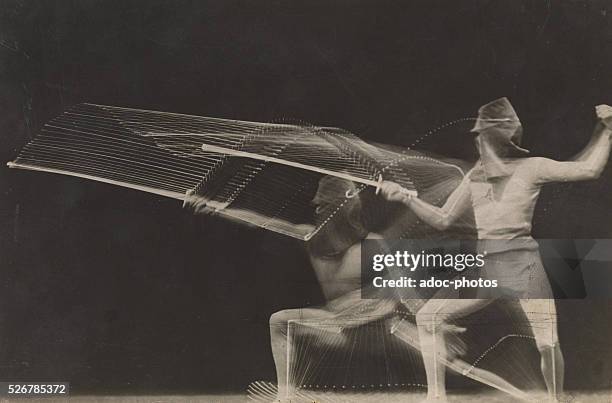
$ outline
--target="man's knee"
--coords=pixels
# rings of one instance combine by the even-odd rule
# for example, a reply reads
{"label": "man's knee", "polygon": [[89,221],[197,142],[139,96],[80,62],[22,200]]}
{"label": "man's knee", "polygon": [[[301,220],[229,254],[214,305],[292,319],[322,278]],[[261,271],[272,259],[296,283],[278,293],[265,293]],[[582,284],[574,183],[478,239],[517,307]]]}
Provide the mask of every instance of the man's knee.
{"label": "man's knee", "polygon": [[421,312],[417,312],[417,313],[415,316],[415,320],[417,324],[417,325],[422,326],[426,325],[426,324],[431,316],[431,315]]}
{"label": "man's knee", "polygon": [[269,323],[271,328],[279,326],[287,323],[287,318],[286,311],[279,311],[274,313],[270,316]]}
{"label": "man's knee", "polygon": [[551,338],[543,338],[545,339],[536,338],[536,344],[537,348],[540,353],[545,353],[553,351],[559,348],[560,348],[560,346],[558,340]]}
{"label": "man's knee", "polygon": [[270,317],[269,322],[271,332],[278,333],[287,334],[287,328],[289,320],[295,319],[294,315],[292,310],[284,310],[273,313]]}
{"label": "man's knee", "polygon": [[422,311],[417,313],[416,318],[416,322],[419,327],[423,327],[430,332],[432,332],[440,327],[444,321],[443,315],[435,314],[437,313],[423,312]]}
{"label": "man's knee", "polygon": [[539,351],[541,352],[558,348],[559,342],[558,334],[556,326],[551,319],[544,327],[542,323],[536,323],[532,329],[536,345]]}

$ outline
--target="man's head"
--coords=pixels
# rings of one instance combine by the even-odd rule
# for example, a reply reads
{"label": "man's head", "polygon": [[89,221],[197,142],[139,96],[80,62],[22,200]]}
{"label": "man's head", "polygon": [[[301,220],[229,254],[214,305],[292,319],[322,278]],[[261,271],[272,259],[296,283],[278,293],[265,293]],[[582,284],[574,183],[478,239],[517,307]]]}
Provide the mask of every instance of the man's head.
{"label": "man's head", "polygon": [[476,146],[489,177],[502,176],[506,173],[503,167],[503,158],[517,158],[524,157],[530,152],[520,146],[522,138],[522,125],[514,109],[508,99],[504,97],[495,100],[480,107],[478,111],[478,117],[474,126],[471,132],[477,133],[476,140]]}
{"label": "man's head", "polygon": [[362,202],[357,187],[354,182],[331,176],[324,176],[319,182],[317,190],[312,202],[315,208],[315,222],[317,226],[323,225],[322,229],[309,241],[309,250],[313,253],[320,256],[330,256],[342,253],[348,248],[365,237],[368,232],[362,222]]}

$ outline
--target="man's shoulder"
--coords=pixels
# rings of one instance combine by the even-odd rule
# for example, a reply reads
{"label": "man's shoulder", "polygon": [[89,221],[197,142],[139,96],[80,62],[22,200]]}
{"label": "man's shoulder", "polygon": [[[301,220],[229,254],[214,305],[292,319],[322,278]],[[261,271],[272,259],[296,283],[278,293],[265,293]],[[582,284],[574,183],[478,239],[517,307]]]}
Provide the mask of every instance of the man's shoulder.
{"label": "man's shoulder", "polygon": [[514,170],[514,178],[531,185],[535,184],[539,184],[541,175],[541,168],[546,166],[546,164],[550,162],[554,162],[555,161],[544,157],[526,157],[519,160]]}
{"label": "man's shoulder", "polygon": [[516,169],[526,170],[526,171],[534,173],[538,168],[541,164],[551,160],[547,158],[543,157],[528,157],[524,158],[520,158],[515,161]]}

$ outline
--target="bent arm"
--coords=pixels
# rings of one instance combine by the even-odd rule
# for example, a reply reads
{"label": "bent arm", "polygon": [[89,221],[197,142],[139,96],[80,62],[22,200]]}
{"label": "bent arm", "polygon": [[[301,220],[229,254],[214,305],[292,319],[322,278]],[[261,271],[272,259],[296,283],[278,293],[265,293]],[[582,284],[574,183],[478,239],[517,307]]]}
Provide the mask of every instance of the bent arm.
{"label": "bent arm", "polygon": [[391,201],[397,201],[401,202],[407,206],[423,221],[429,225],[439,230],[444,230],[451,226],[471,205],[471,195],[468,175],[466,175],[460,184],[447,199],[443,206],[439,207],[433,205],[421,199],[414,197],[402,192],[401,186],[391,182],[384,183],[382,187],[383,196]]}
{"label": "bent arm", "polygon": [[607,163],[610,154],[611,142],[610,138],[612,131],[602,123],[598,123],[591,139],[585,148],[571,161],[557,161],[545,158],[534,158],[533,162],[535,165],[532,171],[534,177],[534,181],[538,183],[579,181],[584,180],[597,179],[601,174]]}

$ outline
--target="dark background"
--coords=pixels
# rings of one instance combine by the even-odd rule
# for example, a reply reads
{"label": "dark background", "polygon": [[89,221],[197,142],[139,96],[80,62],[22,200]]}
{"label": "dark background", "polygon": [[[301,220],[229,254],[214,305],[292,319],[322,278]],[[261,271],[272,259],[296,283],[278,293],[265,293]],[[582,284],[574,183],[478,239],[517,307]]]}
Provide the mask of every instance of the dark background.
{"label": "dark background", "polygon": [[[499,96],[509,96],[525,125],[525,144],[536,155],[566,159],[587,142],[594,123],[594,105],[612,102],[612,4],[608,1],[408,1],[200,1],[196,2],[120,1],[0,1],[0,162],[10,161],[44,123],[75,103],[86,102],[258,121],[292,118],[342,127],[370,140],[407,146],[437,124],[474,114],[478,106]],[[274,234],[184,212],[177,201],[78,179],[1,168],[0,173],[0,380],[69,380],[77,393],[203,393],[213,391],[241,391],[254,379],[275,379],[267,331],[268,315],[277,310],[319,303],[322,298],[299,242]],[[612,373],[610,301],[561,301],[560,332],[567,363],[568,388],[608,388]],[[536,213],[535,236],[546,238],[612,238],[612,173],[609,166],[600,180],[590,183],[545,188]],[[439,138],[432,146],[448,153],[466,138]]]}

